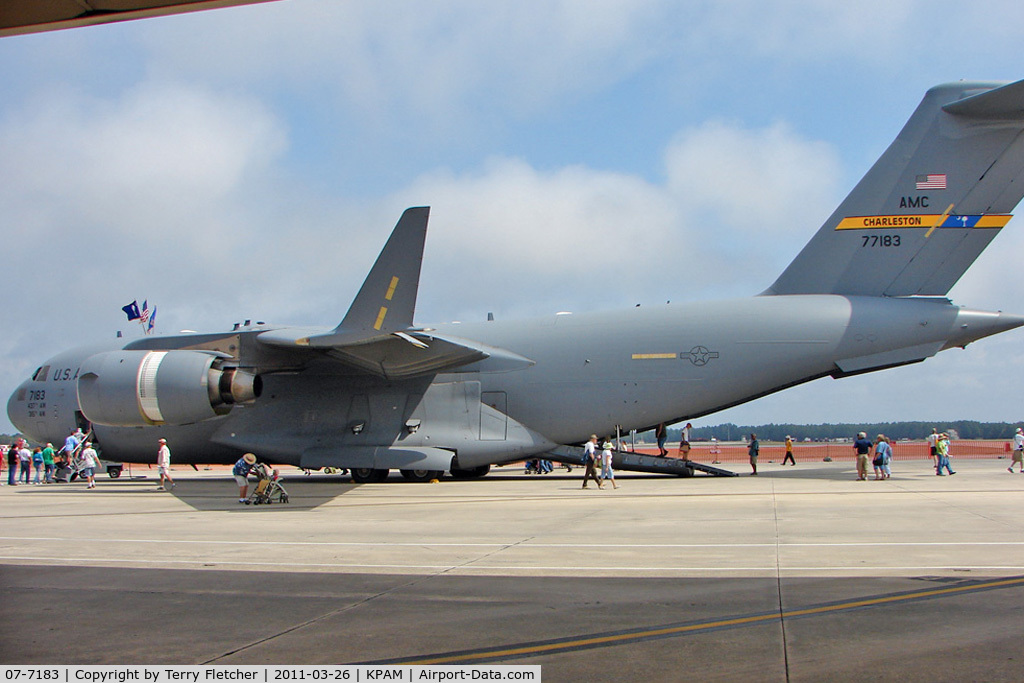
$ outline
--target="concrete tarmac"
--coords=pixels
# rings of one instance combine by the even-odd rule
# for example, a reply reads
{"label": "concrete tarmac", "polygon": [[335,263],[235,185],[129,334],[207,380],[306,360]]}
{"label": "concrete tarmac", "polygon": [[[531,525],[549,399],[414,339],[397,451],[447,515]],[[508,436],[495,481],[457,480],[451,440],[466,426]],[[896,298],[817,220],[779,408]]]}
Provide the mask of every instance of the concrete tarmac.
{"label": "concrete tarmac", "polygon": [[284,468],[290,504],[240,506],[233,481],[224,469],[197,472],[178,466],[174,492],[156,492],[155,470],[135,466],[135,478],[99,479],[95,491],[76,483],[0,488],[0,613],[0,662],[72,664],[345,664],[379,662],[540,664],[546,681],[659,681],[698,680],[791,681],[845,680],[1020,681],[1024,669],[1024,475],[1007,473],[1008,460],[955,461],[956,476],[936,477],[928,461],[898,462],[891,481],[857,481],[851,463],[800,462],[795,468],[762,462],[759,475],[730,478],[619,475],[619,489],[580,489],[582,470],[524,477],[520,469],[500,468],[482,480],[417,484],[393,476],[389,483],[354,485],[336,477]]}

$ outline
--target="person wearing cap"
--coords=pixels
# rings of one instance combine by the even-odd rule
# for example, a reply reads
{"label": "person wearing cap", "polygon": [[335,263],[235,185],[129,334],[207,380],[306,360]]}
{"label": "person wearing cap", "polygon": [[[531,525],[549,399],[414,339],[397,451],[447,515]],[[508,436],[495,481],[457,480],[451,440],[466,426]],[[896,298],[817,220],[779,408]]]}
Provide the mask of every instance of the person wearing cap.
{"label": "person wearing cap", "polygon": [[93,489],[96,487],[94,478],[95,472],[98,462],[98,457],[97,452],[93,449],[90,441],[85,441],[80,457],[83,466],[78,476],[85,478],[88,484],[86,489]]}
{"label": "person wearing cap", "polygon": [[23,479],[26,485],[31,483],[32,452],[29,448],[27,442],[23,442],[23,445],[19,448],[18,453],[19,464],[20,470],[19,475],[19,481]]}
{"label": "person wearing cap", "polygon": [[937,443],[937,461],[936,474],[939,476],[944,476],[942,470],[944,466],[950,476],[957,473],[951,469],[948,455],[949,451],[949,438],[947,433],[941,433],[938,438]]}
{"label": "person wearing cap", "polygon": [[787,434],[785,441],[785,456],[782,465],[784,466],[788,460],[795,467],[795,461],[793,447],[793,442],[791,436]]}
{"label": "person wearing cap", "polygon": [[256,462],[256,456],[252,453],[245,453],[235,464],[233,468],[232,473],[239,487],[239,503],[244,503],[247,501],[248,489],[248,483],[247,476],[252,469]]}
{"label": "person wearing cap", "polygon": [[170,489],[173,489],[176,485],[169,472],[170,464],[170,451],[165,438],[158,439],[159,446],[157,460],[158,471],[160,478],[160,483],[157,490],[165,490],[165,479],[170,485]]}
{"label": "person wearing cap", "polygon": [[1008,469],[1009,472],[1013,473],[1013,464],[1018,464],[1021,473],[1024,473],[1024,429],[1017,427],[1014,437],[1014,446],[1011,465]]}
{"label": "person wearing cap", "polygon": [[867,471],[869,460],[869,454],[873,444],[867,437],[866,432],[858,432],[857,438],[853,446],[857,460],[857,468],[858,480],[867,480]]}
{"label": "person wearing cap", "polygon": [[54,483],[54,474],[55,464],[54,457],[55,453],[51,443],[46,443],[46,445],[42,452],[44,467],[45,483]]}
{"label": "person wearing cap", "polygon": [[596,482],[599,489],[603,487],[602,481],[597,475],[595,467],[596,457],[596,447],[598,440],[597,435],[592,435],[584,447],[584,460],[585,470],[583,483],[581,488],[585,489],[588,488],[588,480],[592,478]]}

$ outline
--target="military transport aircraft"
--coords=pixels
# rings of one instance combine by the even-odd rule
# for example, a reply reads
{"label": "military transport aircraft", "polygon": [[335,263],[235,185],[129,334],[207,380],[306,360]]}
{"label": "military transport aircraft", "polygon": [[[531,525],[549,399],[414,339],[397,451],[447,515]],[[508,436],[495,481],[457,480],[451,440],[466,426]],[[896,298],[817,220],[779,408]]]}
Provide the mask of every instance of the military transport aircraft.
{"label": "military transport aircraft", "polygon": [[931,89],[894,142],[775,282],[762,294],[743,300],[680,304],[535,319],[421,326],[413,321],[429,209],[409,208],[402,216],[341,323],[334,328],[289,328],[256,323],[220,333],[171,335],[76,349],[48,359],[8,400],[10,420],[32,440],[59,442],[75,427],[92,428],[105,458],[152,463],[159,436],[171,441],[178,462],[231,463],[247,450],[277,462],[312,468],[328,466],[351,469],[357,481],[378,481],[394,468],[411,478],[483,475],[489,466],[543,453],[602,434],[695,418],[824,376],[842,377],[918,362],[944,350],[1023,325],[1024,317],[960,308],[943,297],[1008,221],[1024,190],[1024,81],[1008,84],[954,82]]}

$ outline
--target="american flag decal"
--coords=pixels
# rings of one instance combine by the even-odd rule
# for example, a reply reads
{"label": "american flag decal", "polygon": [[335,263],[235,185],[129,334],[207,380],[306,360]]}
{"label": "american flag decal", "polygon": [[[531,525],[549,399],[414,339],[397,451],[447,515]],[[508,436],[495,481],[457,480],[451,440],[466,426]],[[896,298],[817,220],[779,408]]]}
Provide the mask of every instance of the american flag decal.
{"label": "american flag decal", "polygon": [[916,176],[916,190],[943,190],[947,189],[947,174],[929,174],[927,175],[920,175]]}

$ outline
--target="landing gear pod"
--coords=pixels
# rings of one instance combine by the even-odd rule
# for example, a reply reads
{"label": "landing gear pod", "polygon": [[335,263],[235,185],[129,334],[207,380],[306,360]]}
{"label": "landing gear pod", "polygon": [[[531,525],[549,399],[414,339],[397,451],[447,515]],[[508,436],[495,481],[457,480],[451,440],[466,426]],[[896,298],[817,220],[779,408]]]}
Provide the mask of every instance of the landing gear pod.
{"label": "landing gear pod", "polygon": [[237,367],[225,366],[223,359],[211,354],[196,351],[181,350],[177,351],[114,351],[91,356],[82,364],[77,386],[79,403],[82,413],[93,423],[110,426],[178,425],[192,423],[226,414],[233,404],[252,402],[260,395],[262,384],[260,377]]}

